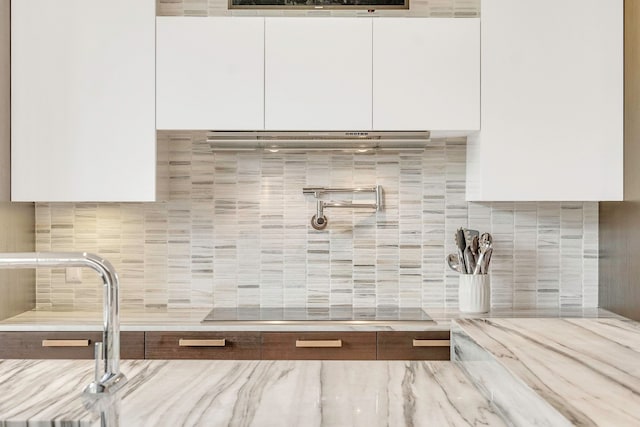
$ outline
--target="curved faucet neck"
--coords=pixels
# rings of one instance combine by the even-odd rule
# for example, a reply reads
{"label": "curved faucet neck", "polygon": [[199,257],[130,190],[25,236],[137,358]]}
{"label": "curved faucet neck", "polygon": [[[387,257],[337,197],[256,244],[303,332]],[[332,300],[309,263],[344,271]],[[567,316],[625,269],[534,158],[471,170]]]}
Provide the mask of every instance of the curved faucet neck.
{"label": "curved faucet neck", "polygon": [[111,392],[119,388],[126,383],[126,377],[119,371],[120,348],[119,299],[119,279],[114,267],[110,262],[94,254],[77,252],[35,252],[31,253],[0,253],[0,269],[14,269],[47,267],[52,268],[65,267],[87,267],[92,269],[100,275],[103,281],[104,296],[103,301],[103,337],[102,346],[97,346],[96,357],[96,369],[95,380],[85,388],[85,392],[93,394]]}

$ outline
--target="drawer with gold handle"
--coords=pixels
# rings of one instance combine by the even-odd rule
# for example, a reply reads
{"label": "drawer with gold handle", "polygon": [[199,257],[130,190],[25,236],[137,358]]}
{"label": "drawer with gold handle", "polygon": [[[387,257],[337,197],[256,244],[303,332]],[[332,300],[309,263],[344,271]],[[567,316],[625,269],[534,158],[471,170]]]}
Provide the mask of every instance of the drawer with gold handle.
{"label": "drawer with gold handle", "polygon": [[377,336],[377,358],[380,360],[450,360],[450,335],[449,331],[417,331],[413,332],[399,331],[380,331]]}
{"label": "drawer with gold handle", "polygon": [[236,332],[202,331],[177,332],[163,331],[151,331],[145,333],[145,355],[147,359],[260,359],[260,332]]}
{"label": "drawer with gold handle", "polygon": [[[0,359],[94,359],[94,344],[103,340],[102,332],[96,331],[9,331],[0,333]],[[144,332],[126,331],[120,333],[120,353],[122,359],[144,359]]]}
{"label": "drawer with gold handle", "polygon": [[376,337],[375,332],[262,332],[262,358],[268,360],[376,360]]}

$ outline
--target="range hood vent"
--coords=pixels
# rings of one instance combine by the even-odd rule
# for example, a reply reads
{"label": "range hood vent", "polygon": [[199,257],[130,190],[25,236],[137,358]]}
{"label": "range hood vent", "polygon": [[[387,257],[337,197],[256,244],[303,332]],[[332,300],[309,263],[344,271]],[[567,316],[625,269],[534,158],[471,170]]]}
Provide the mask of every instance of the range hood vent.
{"label": "range hood vent", "polygon": [[430,131],[391,132],[365,131],[333,131],[329,132],[321,131],[212,131],[207,133],[207,140],[214,152],[252,151],[283,152],[298,152],[329,151],[363,153],[374,151],[423,151],[430,140]]}

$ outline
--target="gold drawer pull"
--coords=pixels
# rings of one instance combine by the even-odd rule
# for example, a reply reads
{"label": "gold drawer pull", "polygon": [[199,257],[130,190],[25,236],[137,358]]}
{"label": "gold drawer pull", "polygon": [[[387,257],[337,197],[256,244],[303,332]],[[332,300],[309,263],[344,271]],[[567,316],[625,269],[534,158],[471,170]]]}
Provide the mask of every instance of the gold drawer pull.
{"label": "gold drawer pull", "polygon": [[179,339],[179,346],[181,347],[226,347],[226,339],[222,339]]}
{"label": "gold drawer pull", "polygon": [[42,347],[88,347],[90,340],[81,340],[83,339],[75,340],[69,340],[57,339],[59,340],[51,339],[42,340]]}
{"label": "gold drawer pull", "polygon": [[338,339],[339,340],[296,340],[296,347],[299,348],[338,348],[342,347],[342,340]]}
{"label": "gold drawer pull", "polygon": [[450,340],[438,340],[418,339],[413,339],[413,347],[446,347],[450,346]]}

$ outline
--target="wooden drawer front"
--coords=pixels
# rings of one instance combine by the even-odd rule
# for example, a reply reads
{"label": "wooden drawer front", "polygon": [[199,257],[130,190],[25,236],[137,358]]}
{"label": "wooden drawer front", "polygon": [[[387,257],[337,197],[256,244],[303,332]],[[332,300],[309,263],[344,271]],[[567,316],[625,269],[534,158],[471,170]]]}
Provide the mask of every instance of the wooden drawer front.
{"label": "wooden drawer front", "polygon": [[[5,359],[94,359],[94,343],[102,341],[102,332],[0,332],[0,358]],[[121,332],[121,359],[144,359],[144,332]]]}
{"label": "wooden drawer front", "polygon": [[376,360],[376,337],[375,332],[338,332],[334,333],[316,332],[301,332],[297,333],[262,333],[262,358],[273,360]]}
{"label": "wooden drawer front", "polygon": [[378,359],[383,360],[450,360],[450,347],[449,343],[450,335],[449,331],[429,331],[427,332],[378,332],[378,345],[377,349]]}
{"label": "wooden drawer front", "polygon": [[147,359],[260,359],[260,332],[146,332],[145,339],[145,355]]}

